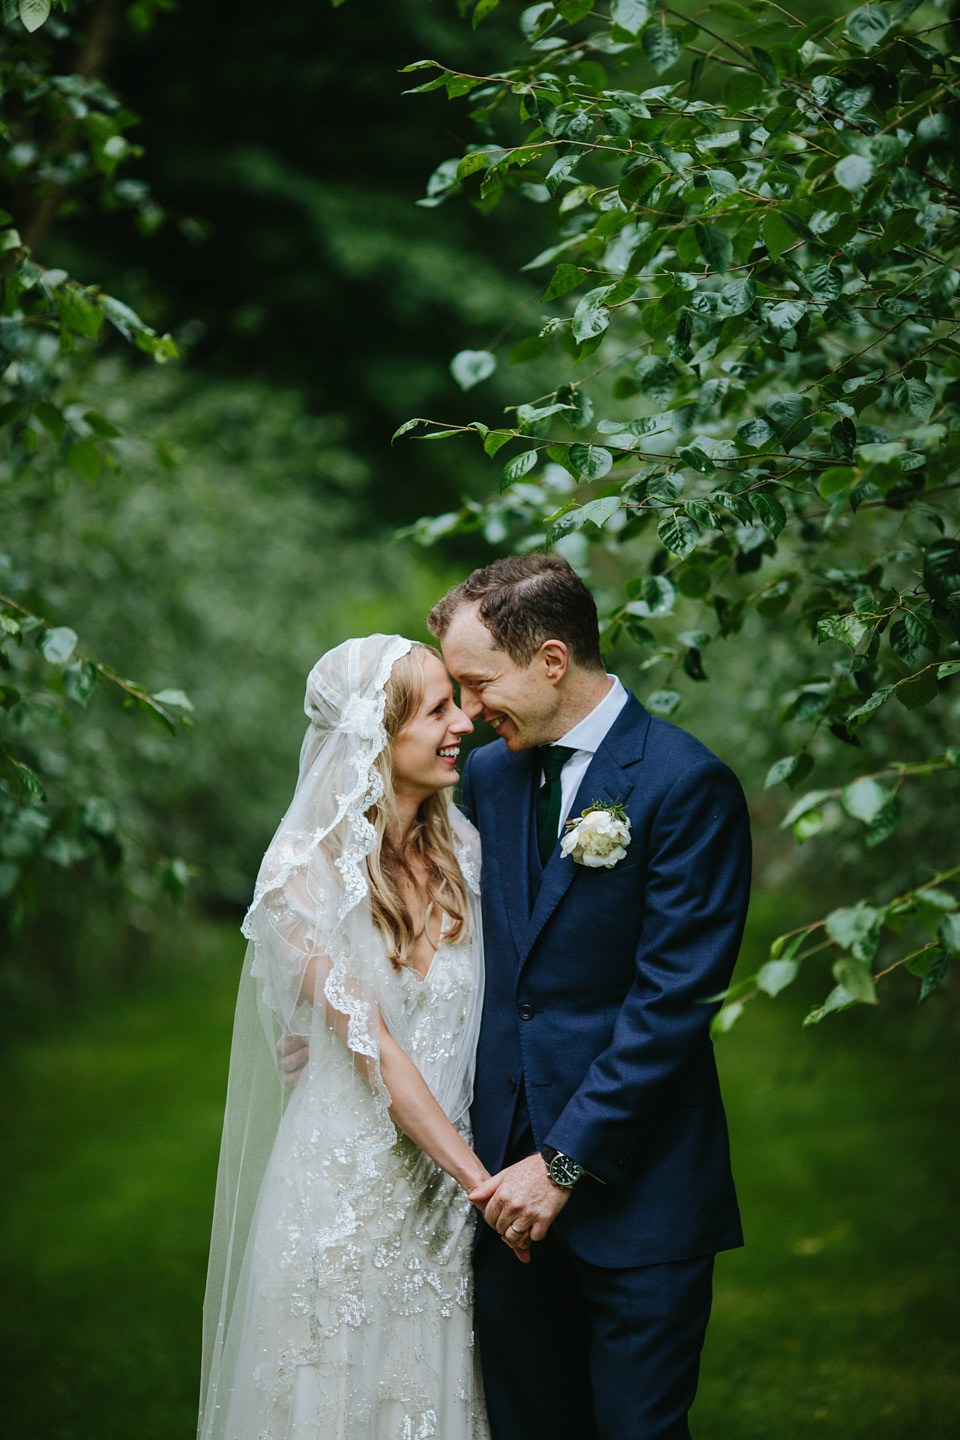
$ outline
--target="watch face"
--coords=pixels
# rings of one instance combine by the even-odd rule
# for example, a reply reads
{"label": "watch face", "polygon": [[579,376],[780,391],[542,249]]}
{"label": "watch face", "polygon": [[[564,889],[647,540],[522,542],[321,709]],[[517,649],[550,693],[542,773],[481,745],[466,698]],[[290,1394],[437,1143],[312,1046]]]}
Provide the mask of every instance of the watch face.
{"label": "watch face", "polygon": [[550,1162],[549,1169],[550,1178],[556,1184],[564,1188],[570,1188],[577,1183],[582,1173],[580,1163],[561,1153],[557,1153]]}

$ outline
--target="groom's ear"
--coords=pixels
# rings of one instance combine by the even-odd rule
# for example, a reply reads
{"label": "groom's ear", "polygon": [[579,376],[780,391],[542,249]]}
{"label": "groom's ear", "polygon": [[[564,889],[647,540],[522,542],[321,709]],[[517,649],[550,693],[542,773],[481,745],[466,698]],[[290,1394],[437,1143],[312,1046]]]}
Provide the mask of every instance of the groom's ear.
{"label": "groom's ear", "polygon": [[560,682],[568,672],[569,666],[569,653],[568,648],[564,642],[554,639],[547,639],[540,647],[537,658],[539,662],[543,664],[548,681],[554,685]]}

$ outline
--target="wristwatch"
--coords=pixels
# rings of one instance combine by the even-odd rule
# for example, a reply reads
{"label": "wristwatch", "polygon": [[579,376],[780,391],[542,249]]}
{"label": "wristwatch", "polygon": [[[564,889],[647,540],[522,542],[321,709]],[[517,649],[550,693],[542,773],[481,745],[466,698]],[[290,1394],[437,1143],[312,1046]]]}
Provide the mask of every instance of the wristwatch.
{"label": "wristwatch", "polygon": [[540,1153],[545,1162],[548,1175],[553,1184],[564,1189],[572,1189],[581,1178],[584,1173],[582,1166],[571,1157],[548,1145],[541,1146]]}

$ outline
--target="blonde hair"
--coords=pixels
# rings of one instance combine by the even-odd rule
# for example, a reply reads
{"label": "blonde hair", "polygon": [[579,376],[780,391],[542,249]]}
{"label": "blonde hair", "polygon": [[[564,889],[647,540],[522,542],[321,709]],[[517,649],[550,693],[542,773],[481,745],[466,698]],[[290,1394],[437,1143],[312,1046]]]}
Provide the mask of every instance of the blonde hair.
{"label": "blonde hair", "polygon": [[[418,936],[399,882],[405,877],[421,890],[410,861],[417,858],[426,874],[424,914],[431,903],[439,906],[452,924],[445,937],[454,942],[469,934],[469,913],[465,883],[456,857],[450,814],[450,791],[438,791],[422,802],[402,849],[397,843],[399,824],[394,795],[392,746],[388,745],[374,761],[384,780],[385,795],[368,815],[377,832],[377,844],[367,857],[372,916],[382,935],[392,964],[398,969],[410,963],[409,955]],[[395,663],[386,685],[385,729],[391,742],[415,716],[425,695],[424,656],[430,653],[442,662],[442,656],[432,647],[418,642]]]}

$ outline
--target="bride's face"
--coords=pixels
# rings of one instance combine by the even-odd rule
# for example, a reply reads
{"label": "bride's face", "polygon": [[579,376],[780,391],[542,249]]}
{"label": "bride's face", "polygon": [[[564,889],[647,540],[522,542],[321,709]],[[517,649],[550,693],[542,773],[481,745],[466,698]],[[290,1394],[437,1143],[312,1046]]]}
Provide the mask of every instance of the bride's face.
{"label": "bride's face", "polygon": [[392,747],[395,792],[398,797],[406,796],[419,801],[432,794],[457,782],[457,765],[461,738],[473,730],[473,723],[455,703],[452,682],[443,664],[432,654],[423,655],[424,689],[420,704],[414,716],[394,737]]}

